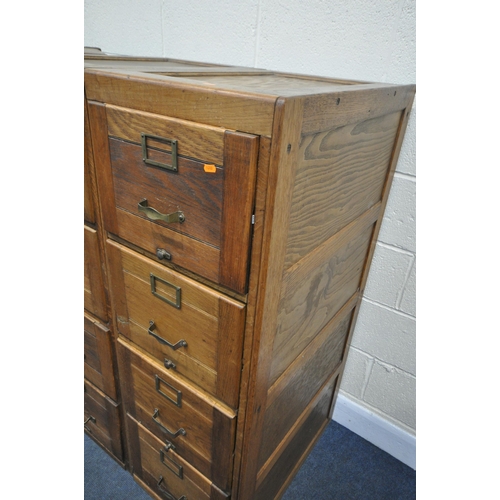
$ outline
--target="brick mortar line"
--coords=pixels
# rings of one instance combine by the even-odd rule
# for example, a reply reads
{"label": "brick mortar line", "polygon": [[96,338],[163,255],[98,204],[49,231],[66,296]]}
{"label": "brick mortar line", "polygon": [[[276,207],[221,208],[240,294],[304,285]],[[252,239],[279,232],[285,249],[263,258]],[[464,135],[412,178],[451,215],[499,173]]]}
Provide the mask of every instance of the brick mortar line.
{"label": "brick mortar line", "polygon": [[366,378],[363,382],[362,394],[364,397],[364,393],[366,388],[365,384],[370,377],[373,369],[373,365],[377,362],[385,368],[393,369],[401,374],[406,375],[416,380],[416,375],[409,372],[403,369],[384,361],[377,357],[355,346],[351,345],[350,348],[359,353],[366,355],[372,362],[370,365],[370,372],[367,380]]}
{"label": "brick mortar line", "polygon": [[384,248],[392,250],[397,253],[403,254],[412,257],[416,257],[416,252],[414,252],[395,246],[392,244],[377,240],[377,245],[379,245]]}
{"label": "brick mortar line", "polygon": [[401,172],[400,173],[397,169],[394,174],[394,178],[398,178],[410,181],[411,182],[416,183],[416,175],[409,174]]}
{"label": "brick mortar line", "polygon": [[395,313],[404,317],[408,319],[411,319],[416,321],[416,317],[404,312],[391,307],[383,304],[374,300],[366,298],[367,297],[363,296],[363,300],[374,305],[380,306],[382,308]]}

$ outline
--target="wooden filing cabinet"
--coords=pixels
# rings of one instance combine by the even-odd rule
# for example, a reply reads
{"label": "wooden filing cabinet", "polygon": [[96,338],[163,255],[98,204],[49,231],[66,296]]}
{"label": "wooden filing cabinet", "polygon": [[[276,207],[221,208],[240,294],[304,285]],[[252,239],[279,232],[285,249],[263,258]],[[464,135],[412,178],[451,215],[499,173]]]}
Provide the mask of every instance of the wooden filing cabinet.
{"label": "wooden filing cabinet", "polygon": [[94,439],[121,464],[124,465],[123,439],[119,400],[118,378],[116,374],[115,347],[112,324],[110,318],[107,281],[104,263],[104,232],[102,227],[100,207],[98,198],[87,108],[87,100],[84,104],[85,134],[84,167],[84,292],[84,431]]}
{"label": "wooden filing cabinet", "polygon": [[102,295],[93,291],[88,301],[94,320],[86,318],[86,350],[95,354],[98,334],[109,331],[103,352],[117,363],[117,371],[88,368],[87,380],[116,403],[116,427],[109,425],[124,443],[124,465],[153,498],[260,500],[279,498],[330,420],[361,298],[415,92],[415,86],[358,82],[167,59],[112,56],[91,49],[85,56],[85,90],[88,115],[87,143],[91,145],[92,167],[101,226],[88,234],[89,273],[103,269]]}

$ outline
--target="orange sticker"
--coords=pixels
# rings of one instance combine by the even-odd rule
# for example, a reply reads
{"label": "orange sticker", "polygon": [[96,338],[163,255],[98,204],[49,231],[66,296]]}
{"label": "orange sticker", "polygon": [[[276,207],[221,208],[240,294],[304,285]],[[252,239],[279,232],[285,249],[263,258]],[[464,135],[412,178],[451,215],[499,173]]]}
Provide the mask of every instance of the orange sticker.
{"label": "orange sticker", "polygon": [[216,166],[213,164],[204,164],[204,171],[207,173],[216,173]]}

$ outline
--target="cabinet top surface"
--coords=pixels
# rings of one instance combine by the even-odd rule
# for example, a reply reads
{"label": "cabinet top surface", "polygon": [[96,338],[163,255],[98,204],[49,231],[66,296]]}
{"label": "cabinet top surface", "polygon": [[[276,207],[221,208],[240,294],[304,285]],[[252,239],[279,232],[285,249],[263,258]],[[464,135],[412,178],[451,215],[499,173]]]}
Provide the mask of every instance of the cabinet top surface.
{"label": "cabinet top surface", "polygon": [[95,48],[85,48],[85,71],[112,74],[118,77],[137,78],[158,82],[175,83],[216,90],[258,95],[265,97],[287,97],[337,92],[350,88],[395,87],[394,85],[382,83],[375,83],[272,71],[264,69],[213,64],[165,58],[139,57],[106,54]]}

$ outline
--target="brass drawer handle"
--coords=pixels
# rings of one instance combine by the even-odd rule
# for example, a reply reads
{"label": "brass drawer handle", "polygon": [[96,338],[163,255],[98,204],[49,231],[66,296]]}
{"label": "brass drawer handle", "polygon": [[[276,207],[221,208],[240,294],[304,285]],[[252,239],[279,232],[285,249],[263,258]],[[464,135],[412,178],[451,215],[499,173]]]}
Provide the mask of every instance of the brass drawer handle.
{"label": "brass drawer handle", "polygon": [[164,426],[163,425],[157,418],[159,414],[159,411],[156,407],[152,416],[153,421],[165,432],[170,436],[173,438],[175,438],[181,435],[185,436],[187,434],[185,430],[182,428],[179,429],[175,432],[170,431],[169,429]]}
{"label": "brass drawer handle", "polygon": [[[157,484],[158,488],[166,495],[169,500],[175,500],[175,497],[170,494],[172,493],[169,492],[161,486],[161,484],[163,481],[163,476],[160,476],[160,477]],[[179,500],[187,500],[187,498],[184,494],[176,500]]]}
{"label": "brass drawer handle", "polygon": [[[142,149],[143,161],[147,164],[170,170],[175,172],[178,170],[177,157],[177,140],[164,138],[160,136],[150,135],[152,134],[141,133],[141,145]],[[171,154],[172,164],[170,165],[164,163],[149,159],[147,149],[148,148],[147,141],[149,139],[166,144],[171,147]]]}
{"label": "brass drawer handle", "polygon": [[[163,464],[181,479],[183,479],[183,466],[175,462],[168,454],[169,450],[175,448],[171,443],[167,442],[168,444],[166,445],[164,450],[162,449],[159,451],[160,455],[160,459]],[[164,460],[167,459],[168,463]],[[174,468],[172,468],[172,464]]]}
{"label": "brass drawer handle", "polygon": [[165,345],[166,345],[175,351],[181,347],[187,347],[187,342],[183,339],[178,341],[176,344],[172,344],[155,333],[153,331],[156,327],[154,321],[150,319],[149,325],[150,323],[150,328],[149,326],[148,330],[149,335],[151,335],[159,342]]}
{"label": "brass drawer handle", "polygon": [[138,203],[138,208],[139,212],[145,213],[146,217],[152,220],[160,220],[169,223],[173,223],[177,222],[182,223],[186,219],[182,211],[174,212],[170,214],[163,214],[159,212],[155,209],[148,206],[148,202],[145,198]]}

